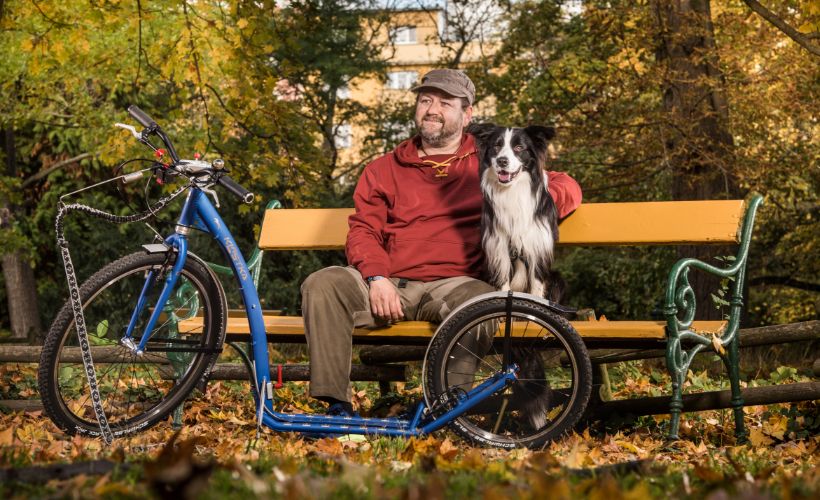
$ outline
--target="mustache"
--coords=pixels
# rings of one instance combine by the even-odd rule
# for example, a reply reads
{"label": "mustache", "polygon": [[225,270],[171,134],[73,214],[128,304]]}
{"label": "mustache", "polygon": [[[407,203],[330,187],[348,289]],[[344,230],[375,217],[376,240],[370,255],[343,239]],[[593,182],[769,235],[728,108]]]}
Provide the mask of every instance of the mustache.
{"label": "mustache", "polygon": [[435,121],[440,123],[444,123],[444,120],[442,116],[438,115],[426,115],[423,117],[423,121]]}

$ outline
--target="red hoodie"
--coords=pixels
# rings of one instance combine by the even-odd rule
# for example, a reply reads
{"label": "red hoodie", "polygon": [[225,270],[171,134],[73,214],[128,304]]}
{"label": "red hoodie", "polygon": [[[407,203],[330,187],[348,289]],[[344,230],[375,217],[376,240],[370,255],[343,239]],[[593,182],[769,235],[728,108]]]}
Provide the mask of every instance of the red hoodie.
{"label": "red hoodie", "polygon": [[[483,257],[480,240],[480,219],[483,200],[479,180],[479,162],[473,137],[466,133],[459,149],[454,155],[433,155],[420,159],[418,153],[418,136],[403,142],[392,152],[368,164],[361,175],[354,194],[355,214],[350,216],[346,252],[349,264],[356,267],[364,277],[379,275],[425,281],[460,276],[480,277]],[[582,194],[578,183],[565,173],[548,172],[548,189],[557,206],[559,217],[565,217],[580,205]],[[433,168],[430,160],[450,166]],[[447,176],[436,176],[445,170]]]}

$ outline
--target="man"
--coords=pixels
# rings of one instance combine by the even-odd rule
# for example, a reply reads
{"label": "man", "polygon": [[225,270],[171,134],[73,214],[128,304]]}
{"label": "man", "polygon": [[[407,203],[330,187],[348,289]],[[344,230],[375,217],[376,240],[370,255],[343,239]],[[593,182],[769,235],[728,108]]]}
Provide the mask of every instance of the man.
{"label": "man", "polygon": [[[353,328],[380,326],[392,321],[405,320],[440,322],[457,306],[475,296],[495,290],[479,279],[481,272],[480,219],[482,200],[478,171],[479,161],[474,138],[464,131],[472,117],[475,86],[460,70],[438,69],[426,74],[419,85],[411,90],[417,94],[415,117],[418,135],[398,145],[394,151],[368,164],[362,174],[354,194],[355,214],[350,217],[346,253],[350,266],[325,268],[309,276],[302,286],[303,311],[310,358],[310,396],[330,403],[329,414],[352,415],[349,391]],[[580,186],[565,173],[549,172],[549,190],[556,203],[560,218],[570,214],[581,202]]]}

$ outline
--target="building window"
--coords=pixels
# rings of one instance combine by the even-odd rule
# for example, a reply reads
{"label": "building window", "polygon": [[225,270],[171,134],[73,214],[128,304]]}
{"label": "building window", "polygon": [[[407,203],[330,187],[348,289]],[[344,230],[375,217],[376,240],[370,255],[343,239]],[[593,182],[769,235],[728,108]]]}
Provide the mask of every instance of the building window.
{"label": "building window", "polygon": [[396,90],[403,89],[409,89],[415,84],[418,79],[418,73],[415,71],[398,71],[396,72],[389,72],[388,75],[387,88]]}
{"label": "building window", "polygon": [[395,44],[399,45],[408,44],[416,44],[416,26],[401,26],[391,30],[390,35],[391,41]]}
{"label": "building window", "polygon": [[350,124],[341,124],[336,127],[334,138],[334,142],[337,149],[341,149],[350,148],[352,145],[352,130]]}

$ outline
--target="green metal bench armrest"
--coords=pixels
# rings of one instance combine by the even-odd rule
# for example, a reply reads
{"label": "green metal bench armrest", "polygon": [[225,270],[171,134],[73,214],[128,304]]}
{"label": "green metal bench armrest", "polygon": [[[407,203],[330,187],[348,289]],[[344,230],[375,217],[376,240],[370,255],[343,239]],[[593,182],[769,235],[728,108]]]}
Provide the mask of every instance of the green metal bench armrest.
{"label": "green metal bench armrest", "polygon": [[732,265],[721,268],[693,258],[685,258],[678,261],[671,269],[665,295],[664,312],[667,319],[667,336],[669,341],[678,346],[681,340],[697,344],[686,354],[675,348],[676,365],[681,369],[688,369],[689,363],[696,353],[715,342],[714,338],[702,336],[690,329],[695,315],[695,295],[688,279],[688,273],[692,268],[732,280],[731,288],[729,317],[726,329],[721,334],[719,338],[720,344],[725,346],[734,340],[739,327],[743,301],[743,290],[748,252],[751,240],[756,212],[763,199],[762,195],[754,194],[749,201],[741,229],[739,249]]}

